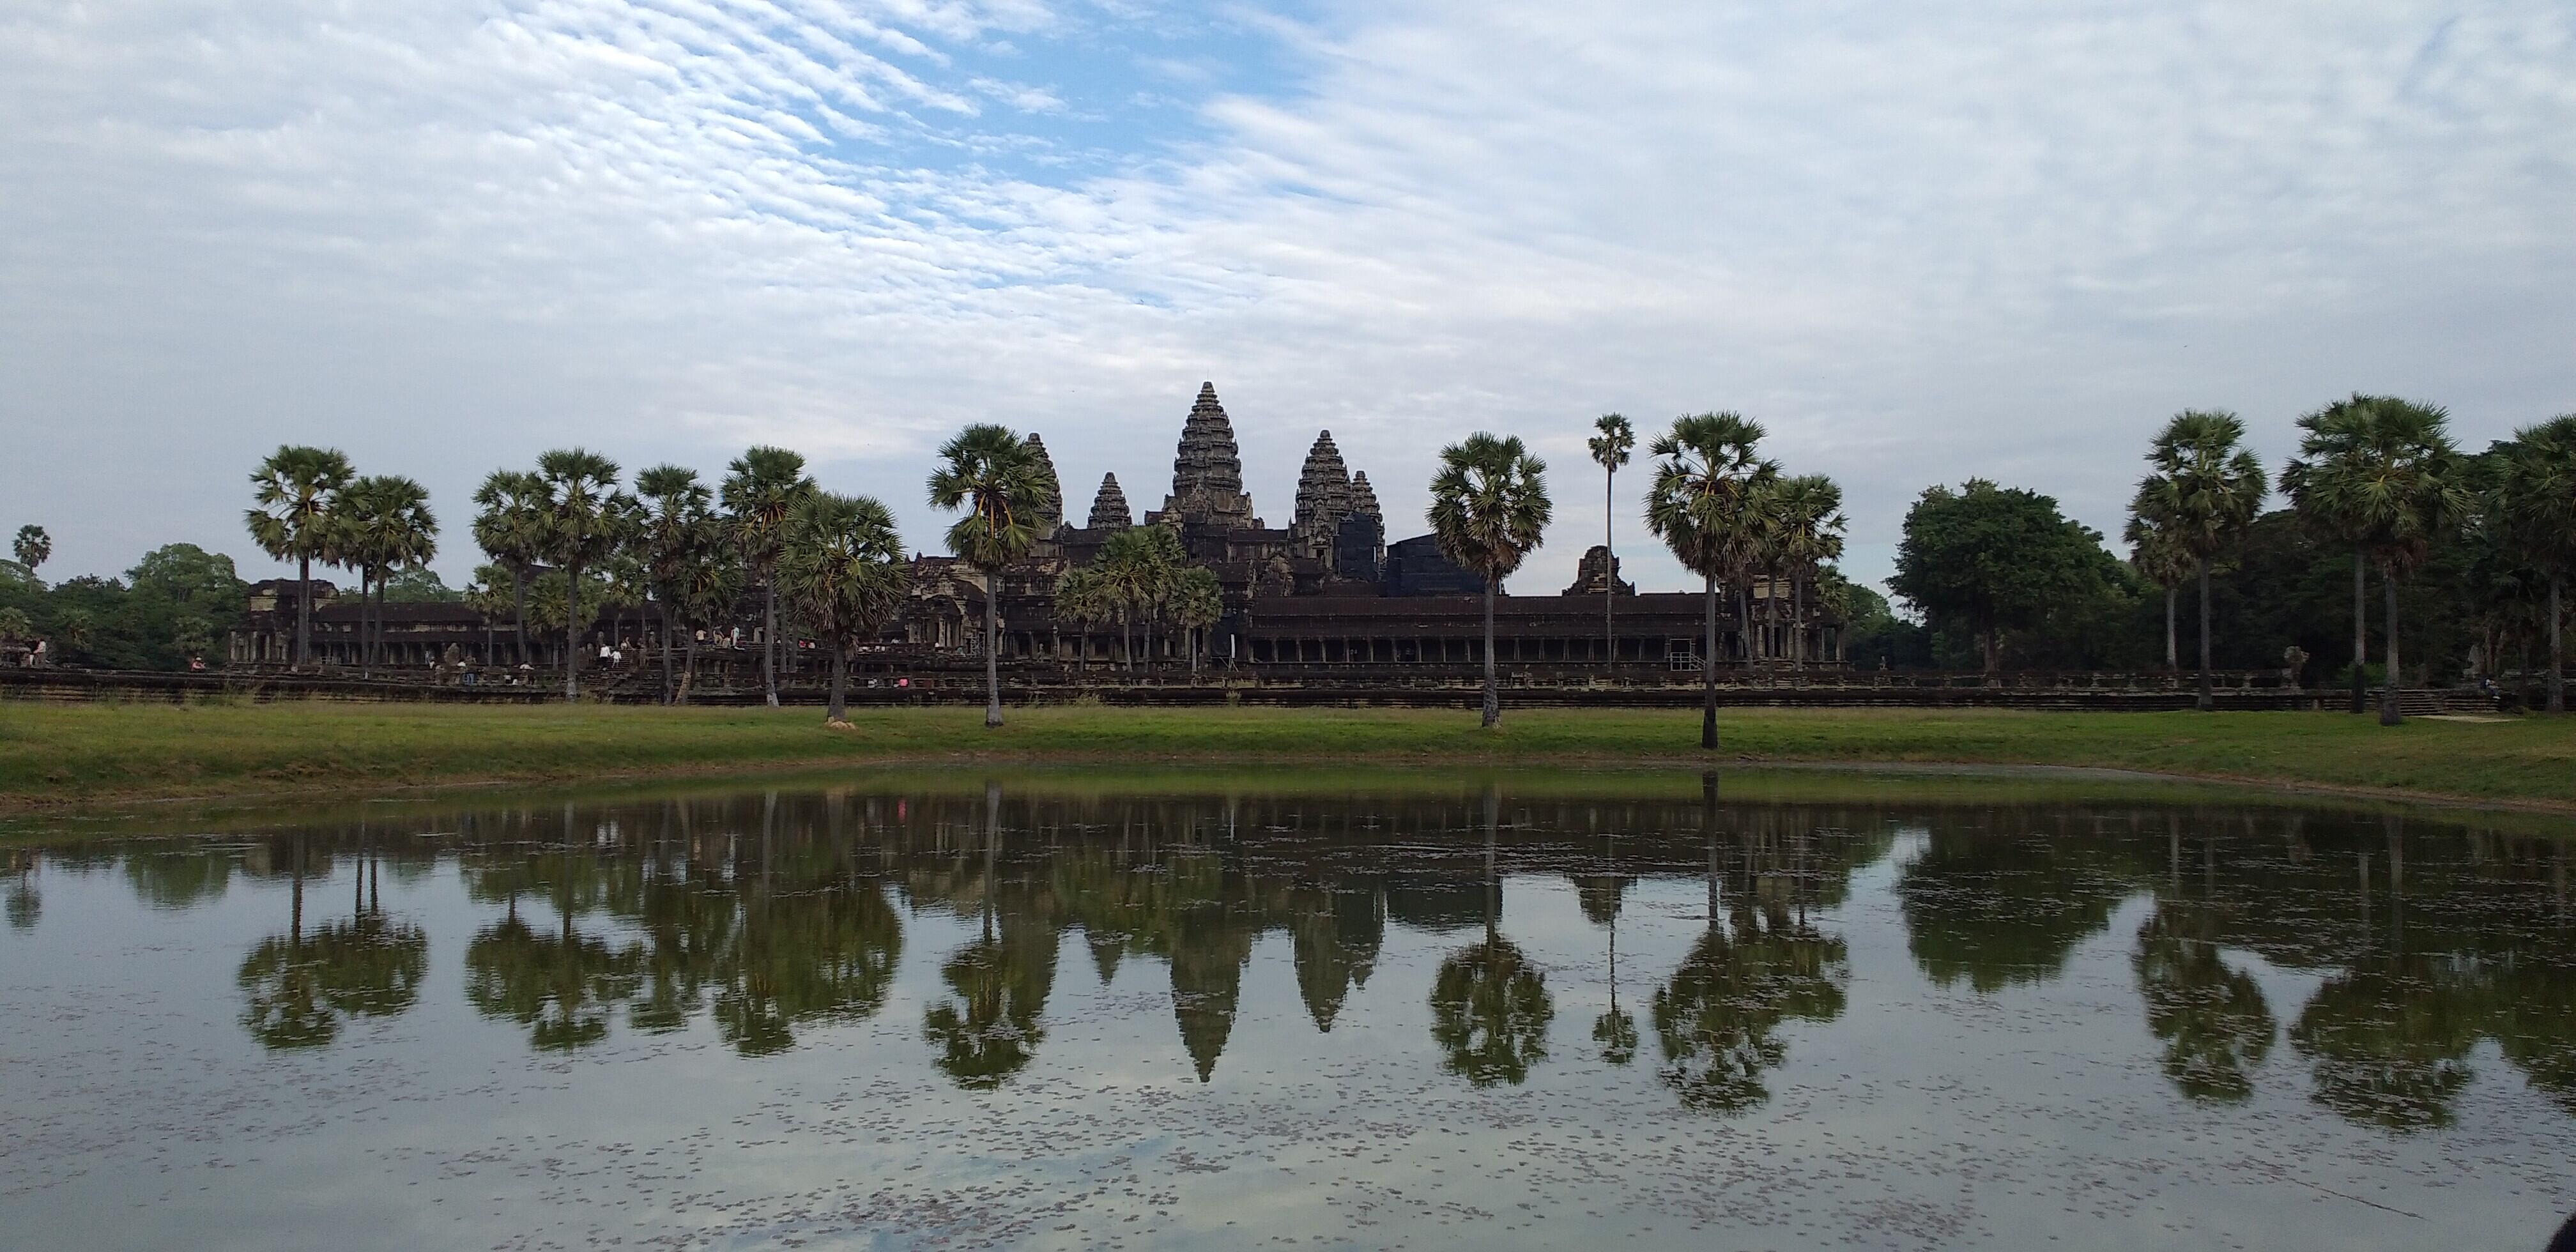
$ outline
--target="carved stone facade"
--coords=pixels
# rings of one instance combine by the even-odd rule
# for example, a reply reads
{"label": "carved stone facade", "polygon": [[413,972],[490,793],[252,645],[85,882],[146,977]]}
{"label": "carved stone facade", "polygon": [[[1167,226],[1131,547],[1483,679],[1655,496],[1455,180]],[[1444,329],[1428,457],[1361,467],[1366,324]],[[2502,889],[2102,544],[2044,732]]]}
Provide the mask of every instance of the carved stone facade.
{"label": "carved stone facade", "polygon": [[1147,522],[1170,522],[1257,529],[1264,527],[1243,487],[1240,457],[1232,426],[1210,382],[1204,384],[1186,420],[1175,459],[1172,491],[1160,512],[1148,514]]}
{"label": "carved stone facade", "polygon": [[[1580,560],[1576,577],[1562,594],[1570,596],[1585,595],[1597,597],[1605,593],[1605,580],[1615,580],[1619,565],[1604,545],[1592,545]],[[1629,582],[1620,579],[1617,583],[1617,595],[1636,595],[1636,588]]]}

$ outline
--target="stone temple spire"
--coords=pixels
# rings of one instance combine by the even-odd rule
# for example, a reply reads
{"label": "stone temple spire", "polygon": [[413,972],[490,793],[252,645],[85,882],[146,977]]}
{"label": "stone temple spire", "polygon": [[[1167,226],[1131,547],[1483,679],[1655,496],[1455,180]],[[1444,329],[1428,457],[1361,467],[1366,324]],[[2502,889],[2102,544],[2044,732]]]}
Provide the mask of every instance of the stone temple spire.
{"label": "stone temple spire", "polygon": [[1087,525],[1088,529],[1124,529],[1134,525],[1131,508],[1113,473],[1105,474],[1090,509]]}
{"label": "stone temple spire", "polygon": [[1243,490],[1240,456],[1231,424],[1210,383],[1205,382],[1185,422],[1175,459],[1172,492],[1160,514],[1148,518],[1151,522],[1167,515],[1185,523],[1205,523],[1231,527],[1260,527],[1261,521],[1252,514],[1252,503]]}
{"label": "stone temple spire", "polygon": [[1383,524],[1383,518],[1379,503],[1363,470],[1353,475],[1350,487],[1350,494],[1353,511]]}
{"label": "stone temple spire", "polygon": [[[1061,484],[1058,479],[1058,498],[1054,506],[1039,515],[1037,529],[1040,539],[1051,538],[1063,522],[1062,491]],[[1033,432],[1026,437],[1025,442],[1045,467],[1050,480],[1056,478],[1055,467],[1039,435]]]}
{"label": "stone temple spire", "polygon": [[1328,430],[1320,433],[1301,467],[1291,533],[1315,555],[1322,555],[1330,547],[1341,521],[1352,509],[1351,477]]}

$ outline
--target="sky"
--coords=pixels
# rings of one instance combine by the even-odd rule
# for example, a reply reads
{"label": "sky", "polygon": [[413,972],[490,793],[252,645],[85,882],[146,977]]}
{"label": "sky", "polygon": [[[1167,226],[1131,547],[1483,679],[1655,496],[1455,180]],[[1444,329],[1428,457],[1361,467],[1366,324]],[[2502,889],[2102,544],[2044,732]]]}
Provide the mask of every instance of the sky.
{"label": "sky", "polygon": [[[2115,536],[2147,439],[2180,408],[2237,410],[2269,467],[2293,451],[2296,416],[2355,390],[2444,403],[2469,447],[2576,406],[2576,5],[2536,2],[1566,4],[1556,0],[1170,5],[1147,0],[0,0],[0,531],[39,522],[56,542],[47,578],[118,573],[160,543],[193,541],[269,573],[242,526],[251,469],[281,442],[342,447],[363,471],[421,479],[446,529],[435,568],[456,584],[473,568],[469,495],[486,472],[580,444],[636,469],[671,460],[715,476],[751,442],[803,450],[824,487],[885,499],[915,548],[935,549],[942,524],[922,490],[936,444],[969,421],[1043,433],[1078,518],[1107,470],[1140,509],[1158,504],[1198,384],[1212,380],[1234,420],[1258,512],[1285,526],[1302,457],[1320,429],[1373,481],[1395,539],[1417,533],[1438,448],[1478,429],[1522,436],[1547,460],[1557,519],[1513,588],[1553,592],[1603,530],[1603,478],[1583,451],[1595,415],[1621,411],[1649,433],[1679,414],[1734,409],[1764,424],[1771,457],[1843,484],[1854,576],[1885,578],[1907,506],[1928,485],[1981,476],[2055,495],[2072,515]],[[1647,590],[1690,585],[1641,526],[1642,461],[1618,480],[1619,549]]]}

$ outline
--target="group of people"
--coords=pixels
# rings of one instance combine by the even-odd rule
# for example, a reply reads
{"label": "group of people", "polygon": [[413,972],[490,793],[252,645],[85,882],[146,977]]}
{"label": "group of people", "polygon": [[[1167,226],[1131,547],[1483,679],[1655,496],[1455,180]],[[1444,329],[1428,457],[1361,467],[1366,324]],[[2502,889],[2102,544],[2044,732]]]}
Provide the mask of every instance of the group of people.
{"label": "group of people", "polygon": [[27,669],[43,667],[49,664],[51,657],[48,640],[38,638],[22,651],[17,658],[18,667]]}

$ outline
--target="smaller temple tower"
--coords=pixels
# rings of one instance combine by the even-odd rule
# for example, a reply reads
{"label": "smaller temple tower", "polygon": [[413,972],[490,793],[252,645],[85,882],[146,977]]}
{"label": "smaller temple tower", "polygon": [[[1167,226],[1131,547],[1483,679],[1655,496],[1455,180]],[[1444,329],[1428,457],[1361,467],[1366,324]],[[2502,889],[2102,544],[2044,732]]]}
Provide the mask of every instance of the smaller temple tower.
{"label": "smaller temple tower", "polygon": [[1332,551],[1343,518],[1353,510],[1352,479],[1328,429],[1319,433],[1301,468],[1290,535],[1307,556],[1328,557]]}
{"label": "smaller temple tower", "polygon": [[1045,467],[1049,480],[1057,483],[1057,497],[1053,506],[1039,514],[1037,521],[1038,537],[1042,540],[1052,539],[1064,522],[1063,491],[1061,481],[1057,478],[1055,466],[1039,435],[1033,432],[1026,436],[1025,442]]}
{"label": "smaller temple tower", "polygon": [[1104,475],[1090,508],[1086,528],[1094,530],[1130,528],[1134,525],[1132,510],[1114,474],[1110,473]]}

